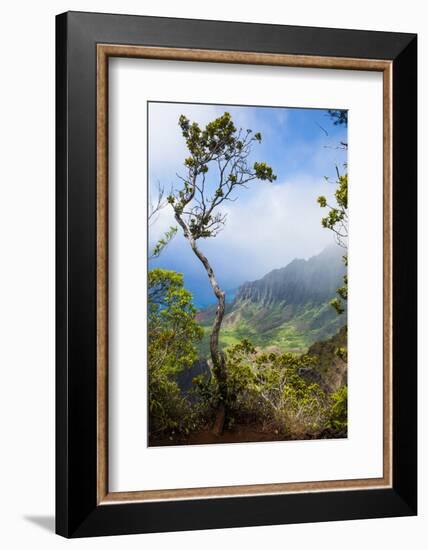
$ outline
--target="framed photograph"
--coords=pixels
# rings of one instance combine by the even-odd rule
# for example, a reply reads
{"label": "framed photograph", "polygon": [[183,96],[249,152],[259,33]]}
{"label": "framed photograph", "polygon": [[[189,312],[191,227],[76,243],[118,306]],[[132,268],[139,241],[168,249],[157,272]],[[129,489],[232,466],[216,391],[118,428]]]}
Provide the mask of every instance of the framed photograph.
{"label": "framed photograph", "polygon": [[58,535],[75,537],[414,515],[417,511],[416,294],[416,93],[417,37],[409,34],[70,12],[57,16],[57,232],[56,515]]}

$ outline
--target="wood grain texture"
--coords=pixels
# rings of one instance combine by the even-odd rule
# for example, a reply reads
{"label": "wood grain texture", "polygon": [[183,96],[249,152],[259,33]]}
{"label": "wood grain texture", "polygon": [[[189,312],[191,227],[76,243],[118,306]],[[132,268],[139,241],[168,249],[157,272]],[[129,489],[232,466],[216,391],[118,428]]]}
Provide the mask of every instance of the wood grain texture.
{"label": "wood grain texture", "polygon": [[96,217],[97,229],[97,358],[97,502],[99,503],[108,494],[108,224],[108,68],[108,58],[98,49],[97,56],[97,191],[96,195],[97,213]]}
{"label": "wood grain texture", "polygon": [[384,71],[391,62],[383,60],[372,60],[350,58],[279,54],[251,52],[193,49],[120,45],[98,44],[98,52],[102,51],[105,57],[124,57],[154,59],[190,61],[264,65],[332,69],[346,69],[370,71]]}
{"label": "wood grain texture", "polygon": [[[123,502],[133,502],[206,498],[329,491],[386,488],[392,485],[392,262],[392,61],[331,57],[325,57],[191,49],[103,44],[97,44],[97,51],[97,458],[97,504],[106,505]],[[252,485],[121,492],[109,492],[108,487],[108,61],[108,57],[122,57],[263,65],[315,68],[378,71],[383,73],[383,129],[384,133],[383,150],[383,242],[384,246],[383,267],[383,314],[383,351],[384,355],[383,374],[383,477],[373,479],[339,480],[291,483],[260,484]]]}
{"label": "wood grain texture", "polygon": [[392,215],[392,184],[393,180],[392,173],[392,104],[393,100],[392,93],[392,63],[389,63],[383,72],[383,430],[384,434],[383,441],[383,465],[384,477],[388,485],[392,487],[393,465],[392,447],[393,433],[393,385],[392,381],[393,363],[393,332],[392,305],[393,265],[392,226],[393,222]]}

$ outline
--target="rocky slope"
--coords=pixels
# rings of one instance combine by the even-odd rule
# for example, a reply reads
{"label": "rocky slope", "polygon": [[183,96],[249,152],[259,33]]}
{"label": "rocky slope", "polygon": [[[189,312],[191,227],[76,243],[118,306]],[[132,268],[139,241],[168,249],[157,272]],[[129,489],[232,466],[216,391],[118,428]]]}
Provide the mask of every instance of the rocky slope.
{"label": "rocky slope", "polygon": [[332,246],[327,248],[319,254],[307,260],[301,259],[295,259],[285,267],[271,271],[262,278],[256,281],[244,283],[238,290],[235,297],[235,303],[246,301],[269,307],[281,303],[288,305],[300,305],[304,303],[321,303],[326,301],[334,295],[337,287],[341,285],[341,278],[345,273],[345,267],[341,260],[344,251],[337,246]]}
{"label": "rocky slope", "polygon": [[[245,283],[238,288],[232,303],[228,304],[221,332],[221,342],[225,346],[238,342],[242,338],[249,338],[255,345],[280,351],[305,352],[312,343],[334,336],[346,322],[346,313],[339,316],[328,303],[335,296],[337,288],[342,285],[342,278],[346,269],[342,260],[343,250],[337,246],[331,246],[308,260],[296,259],[283,268],[272,271],[259,280]],[[214,317],[215,307],[213,306],[198,313],[198,321],[206,328],[206,336],[201,345],[201,356],[207,353],[207,337]]]}

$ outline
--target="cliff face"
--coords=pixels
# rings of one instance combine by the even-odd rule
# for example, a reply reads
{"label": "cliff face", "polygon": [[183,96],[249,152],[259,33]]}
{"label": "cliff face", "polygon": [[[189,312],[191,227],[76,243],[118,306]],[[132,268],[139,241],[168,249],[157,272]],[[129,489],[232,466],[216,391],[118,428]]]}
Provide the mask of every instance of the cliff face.
{"label": "cliff face", "polygon": [[239,288],[235,297],[235,304],[246,301],[265,306],[272,306],[282,302],[288,305],[299,305],[307,303],[321,303],[327,301],[333,297],[338,287],[342,285],[342,278],[346,269],[342,261],[343,251],[338,245],[327,248],[318,255],[307,260],[296,259],[283,268],[272,271],[259,280],[245,283]]}
{"label": "cliff face", "polygon": [[322,380],[323,386],[328,392],[335,391],[347,383],[347,362],[344,357],[340,357],[337,352],[338,348],[347,348],[347,327],[343,326],[338,333],[333,336],[328,340],[316,342],[309,347],[307,354],[318,357],[318,362],[316,370],[320,380]]}
{"label": "cliff face", "polygon": [[[343,285],[343,275],[347,272],[342,259],[344,250],[337,246],[332,246],[308,260],[296,259],[283,268],[272,271],[257,281],[244,283],[237,291],[233,302],[227,304],[226,312],[220,335],[221,342],[225,346],[235,343],[244,338],[249,338],[255,345],[280,351],[305,352],[314,342],[331,337],[346,323],[346,313],[338,315],[328,302],[336,296],[336,289]],[[198,321],[206,327],[206,335],[201,346],[202,356],[208,353],[208,336],[215,313],[215,305],[198,313]]]}

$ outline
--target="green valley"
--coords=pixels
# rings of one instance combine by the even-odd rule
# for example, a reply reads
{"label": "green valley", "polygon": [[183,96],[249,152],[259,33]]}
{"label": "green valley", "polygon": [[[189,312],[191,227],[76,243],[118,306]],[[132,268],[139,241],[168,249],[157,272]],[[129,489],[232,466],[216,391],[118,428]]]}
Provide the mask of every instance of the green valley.
{"label": "green valley", "polygon": [[[232,303],[227,305],[226,313],[220,335],[220,342],[223,348],[236,344],[244,338],[248,339],[257,347],[270,351],[300,353],[305,353],[313,343],[331,338],[347,322],[346,314],[338,316],[329,303],[334,298],[336,288],[340,286],[344,271],[340,247],[329,247],[320,254],[307,260],[295,260],[283,268],[269,273],[260,280],[242,285],[238,290]],[[199,345],[200,357],[209,356],[209,336],[215,313],[215,305],[198,312],[197,319],[204,330],[204,336]]]}

